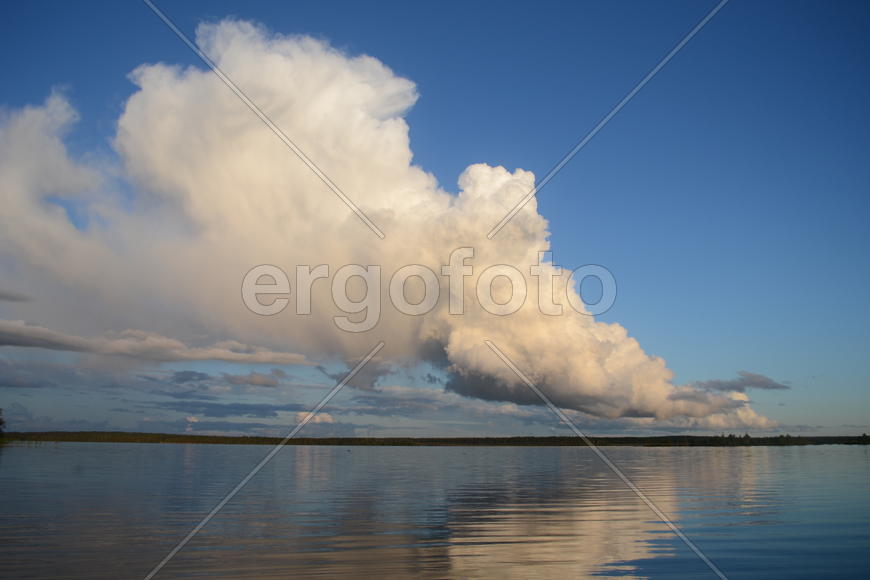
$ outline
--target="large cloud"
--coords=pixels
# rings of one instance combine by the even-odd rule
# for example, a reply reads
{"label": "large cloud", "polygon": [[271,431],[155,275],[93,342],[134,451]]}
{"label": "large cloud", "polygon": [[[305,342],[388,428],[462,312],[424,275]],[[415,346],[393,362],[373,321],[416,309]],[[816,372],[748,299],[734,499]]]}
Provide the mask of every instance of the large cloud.
{"label": "large cloud", "polygon": [[[16,287],[34,289],[32,302],[16,303],[16,316],[71,333],[101,333],[124,328],[147,328],[148,334],[120,334],[117,338],[73,340],[13,323],[10,331],[19,339],[28,332],[45,347],[60,342],[71,350],[150,354],[153,360],[250,357],[277,362],[275,351],[289,350],[313,358],[354,360],[383,338],[381,368],[437,358],[453,379],[447,385],[462,395],[520,403],[532,403],[527,389],[483,342],[491,339],[560,405],[602,417],[647,417],[768,426],[741,398],[675,384],[663,359],[646,354],[625,328],[572,312],[563,294],[576,292],[565,276],[556,277],[555,300],[564,308],[561,317],[538,312],[538,290],[527,272],[549,246],[549,229],[533,198],[494,241],[485,234],[535,183],[531,172],[474,164],[460,176],[457,195],[441,190],[433,176],[413,164],[405,114],[417,99],[416,87],[370,56],[350,57],[313,38],[277,36],[247,22],[225,21],[198,27],[197,43],[387,234],[380,240],[210,72],[199,68],[156,64],[139,66],[130,77],[137,87],[119,119],[114,143],[121,169],[72,160],[61,139],[77,116],[63,96],[53,95],[44,105],[12,112],[0,124],[0,241],[8,272],[18,271]],[[448,280],[440,278],[443,299],[427,317],[408,316],[384,306],[378,326],[366,333],[341,332],[332,319],[341,313],[331,301],[327,280],[315,282],[311,315],[256,316],[243,307],[239,288],[244,274],[257,264],[276,264],[292,274],[297,265],[330,264],[331,274],[343,264],[381,265],[385,288],[390,274],[406,264],[423,264],[438,273],[454,248],[474,247],[474,274],[465,281],[465,315],[451,315],[447,309]],[[527,276],[530,291],[524,305],[512,316],[499,317],[482,309],[475,299],[476,279],[489,264],[512,264]],[[276,350],[238,353],[238,347],[214,345],[192,355],[184,344],[195,336],[232,337],[240,344],[262,344]],[[76,203],[88,226],[71,222],[65,211],[48,198]],[[180,336],[178,344],[155,346],[166,336]],[[553,265],[543,264],[544,275],[554,273]]]}

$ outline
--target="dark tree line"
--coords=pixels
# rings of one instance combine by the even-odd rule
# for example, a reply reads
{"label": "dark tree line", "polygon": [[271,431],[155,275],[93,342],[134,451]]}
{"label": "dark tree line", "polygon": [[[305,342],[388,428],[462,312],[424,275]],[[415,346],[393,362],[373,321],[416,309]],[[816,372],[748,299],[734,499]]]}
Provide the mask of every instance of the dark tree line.
{"label": "dark tree line", "polygon": [[[762,446],[844,444],[870,444],[870,438],[865,434],[857,436],[795,436],[787,435],[758,436],[727,434],[710,436],[696,435],[590,437],[591,442],[597,446],[646,446],[650,447],[693,446],[717,447],[726,446]],[[377,438],[349,437],[298,437],[285,443],[289,445],[328,445],[349,446],[353,445],[394,446],[585,446],[584,442],[577,437],[569,436],[544,437],[521,436],[517,437],[463,437],[411,438],[399,437]],[[282,442],[280,437],[229,436],[120,432],[11,432],[6,434],[6,440],[32,441],[120,442],[139,443],[183,443],[273,445]]]}

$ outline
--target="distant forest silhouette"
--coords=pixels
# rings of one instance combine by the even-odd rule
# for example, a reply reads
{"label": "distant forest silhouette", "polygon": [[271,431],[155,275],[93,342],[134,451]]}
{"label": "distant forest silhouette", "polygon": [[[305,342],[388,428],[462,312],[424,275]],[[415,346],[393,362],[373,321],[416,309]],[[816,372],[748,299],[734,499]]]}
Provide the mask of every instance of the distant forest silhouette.
{"label": "distant forest silhouette", "polygon": [[[748,435],[723,434],[714,436],[700,435],[622,436],[588,437],[595,446],[644,446],[648,447],[707,446],[713,447],[848,444],[856,445],[870,444],[870,438],[865,434],[858,436],[792,436],[787,434],[756,437]],[[222,436],[102,431],[71,432],[67,431],[47,432],[8,432],[3,436],[5,441],[38,442],[174,443],[264,445],[276,445],[284,440],[280,437],[236,436]],[[286,445],[381,446],[586,446],[583,440],[574,436],[519,436],[515,437],[436,437],[430,438],[396,437],[375,438],[369,437],[301,437],[288,440]],[[2,433],[2,414],[0,414],[0,433]]]}

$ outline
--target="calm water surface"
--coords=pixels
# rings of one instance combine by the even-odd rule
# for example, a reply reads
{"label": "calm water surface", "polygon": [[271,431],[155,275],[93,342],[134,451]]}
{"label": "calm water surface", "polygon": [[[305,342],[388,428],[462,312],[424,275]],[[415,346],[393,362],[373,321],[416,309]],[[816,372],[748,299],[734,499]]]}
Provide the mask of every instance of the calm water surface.
{"label": "calm water surface", "polygon": [[[286,446],[159,574],[159,578],[283,578],[306,576],[477,578],[546,578],[612,576],[635,578],[714,578],[711,572],[586,448],[333,447]],[[142,578],[271,448],[256,446],[64,443],[8,446],[0,450],[0,578]],[[865,578],[870,557],[870,448],[859,446],[814,447],[692,448],[604,448],[606,452],[730,578]]]}

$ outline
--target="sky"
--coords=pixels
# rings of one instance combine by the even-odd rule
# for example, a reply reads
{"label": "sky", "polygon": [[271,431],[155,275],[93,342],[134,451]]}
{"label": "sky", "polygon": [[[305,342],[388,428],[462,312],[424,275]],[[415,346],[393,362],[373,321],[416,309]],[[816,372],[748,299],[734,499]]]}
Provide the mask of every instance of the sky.
{"label": "sky", "polygon": [[[259,2],[163,2],[158,4],[387,234],[380,242],[143,3],[17,3],[0,25],[0,201],[0,402],[10,430],[94,429],[279,435],[288,431],[381,339],[387,345],[303,432],[312,435],[424,436],[568,434],[483,343],[489,338],[591,434],[706,432],[860,433],[868,429],[870,349],[868,194],[869,8],[861,3],[730,1],[493,240],[481,236],[570,150],[716,5],[710,2],[493,4],[320,3],[296,6]],[[244,308],[238,293],[245,273],[256,265],[377,264],[388,274],[407,264],[424,264],[436,273],[460,245],[476,249],[473,280],[490,264],[510,263],[526,274],[542,250],[566,270],[597,263],[611,272],[619,290],[610,309],[595,317],[571,311],[550,318],[526,304],[513,316],[494,317],[478,308],[456,317],[441,303],[427,316],[405,317],[382,303],[379,324],[362,334],[337,330],[325,291],[316,295],[313,315],[259,316]]]}

